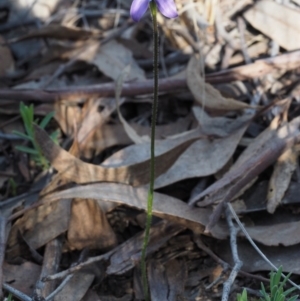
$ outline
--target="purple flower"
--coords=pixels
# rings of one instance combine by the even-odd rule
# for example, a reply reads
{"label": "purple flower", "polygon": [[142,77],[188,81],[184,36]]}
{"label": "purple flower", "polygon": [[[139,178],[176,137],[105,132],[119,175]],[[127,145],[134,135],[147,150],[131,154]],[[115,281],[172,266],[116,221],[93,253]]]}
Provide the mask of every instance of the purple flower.
{"label": "purple flower", "polygon": [[145,13],[149,5],[149,1],[155,1],[159,11],[166,17],[171,18],[175,18],[178,16],[175,3],[174,4],[174,0],[137,0],[133,0],[130,11],[130,14],[132,18],[135,22],[138,22],[142,17]]}

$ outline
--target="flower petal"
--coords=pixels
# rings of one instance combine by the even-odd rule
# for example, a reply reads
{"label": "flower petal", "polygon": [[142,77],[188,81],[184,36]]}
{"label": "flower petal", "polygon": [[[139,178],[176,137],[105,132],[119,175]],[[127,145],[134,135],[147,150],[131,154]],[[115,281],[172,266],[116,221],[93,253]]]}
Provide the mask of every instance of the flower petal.
{"label": "flower petal", "polygon": [[156,3],[159,10],[165,17],[170,18],[174,18],[178,17],[178,15],[176,7],[174,0],[155,0]]}
{"label": "flower petal", "polygon": [[149,5],[149,0],[133,0],[133,1],[131,5],[130,14],[132,19],[136,22],[138,22],[142,17],[145,13]]}

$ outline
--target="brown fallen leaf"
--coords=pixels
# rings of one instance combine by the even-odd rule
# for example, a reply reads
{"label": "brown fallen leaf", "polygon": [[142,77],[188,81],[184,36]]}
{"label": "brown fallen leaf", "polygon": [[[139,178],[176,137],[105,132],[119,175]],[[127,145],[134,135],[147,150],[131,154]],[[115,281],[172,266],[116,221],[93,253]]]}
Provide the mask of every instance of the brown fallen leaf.
{"label": "brown fallen leaf", "polygon": [[114,246],[117,242],[116,236],[110,225],[107,220],[105,215],[98,204],[94,200],[90,199],[82,199],[76,198],[72,200],[71,216],[67,235],[68,243],[68,249],[72,250],[76,249],[81,250],[85,248],[94,249],[106,249]]}
{"label": "brown fallen leaf", "polygon": [[[83,150],[81,149],[82,154],[85,158],[89,158],[100,153],[105,149],[117,145],[127,145],[132,143],[132,141],[127,135],[122,124],[104,124],[100,127],[97,127],[94,132],[90,139],[86,140],[85,141]],[[187,131],[189,127],[192,122],[192,116],[188,115],[187,117],[178,119],[176,122],[165,125],[160,125],[156,126],[156,139],[162,139],[168,136],[174,135],[183,132]],[[136,123],[133,123],[129,125],[141,136],[150,135],[150,128],[148,127],[142,126]]]}
{"label": "brown fallen leaf", "polygon": [[4,46],[5,41],[1,35],[0,37],[0,75],[1,77],[6,75],[14,71],[15,66],[14,59],[10,50],[5,44]]}
{"label": "brown fallen leaf", "polygon": [[18,236],[19,230],[31,248],[37,249],[44,245],[51,240],[68,230],[68,228],[70,217],[70,212],[71,202],[68,200],[63,200],[62,202],[54,204],[41,206],[36,209],[27,212],[13,224],[8,238],[6,254],[8,258],[14,258],[22,254],[22,250],[19,243]]}
{"label": "brown fallen leaf", "polygon": [[257,2],[247,10],[244,14],[245,19],[255,28],[274,40],[282,47],[288,50],[294,50],[299,49],[300,45],[300,36],[299,32],[300,22],[300,11],[282,4],[267,0]]}
{"label": "brown fallen leaf", "polygon": [[[127,205],[142,210],[147,210],[147,188],[143,187],[134,187],[122,184],[110,183],[95,183],[82,186],[75,187],[58,192],[54,192],[44,196],[41,200],[42,203],[46,203],[63,199],[76,197],[80,198],[100,200],[110,202]],[[212,210],[203,208],[192,208],[188,205],[180,200],[160,193],[155,192],[154,194],[153,213],[154,215],[171,221],[201,232],[203,228],[208,222]],[[227,234],[226,227],[222,227],[222,225],[216,225],[215,230],[215,237],[221,238],[225,238]]]}
{"label": "brown fallen leaf", "polygon": [[8,283],[16,289],[29,296],[32,295],[35,285],[39,277],[41,270],[41,266],[31,262],[27,261],[19,265],[12,265],[5,262],[4,261],[3,268],[4,282]]}
{"label": "brown fallen leaf", "polygon": [[[62,177],[76,183],[84,183],[99,182],[103,181],[108,182],[116,182],[130,184],[135,186],[147,184],[149,182],[150,154],[147,159],[135,164],[129,166],[111,167],[106,168],[106,167],[85,163],[58,146],[52,141],[45,131],[35,125],[35,138],[41,149],[44,155],[54,168],[61,173]],[[199,134],[195,133],[193,135],[171,142],[167,141],[163,141],[164,146],[163,151],[156,156],[156,176],[158,176],[166,171],[182,153],[186,149],[199,138]],[[151,149],[147,144],[148,150]]]}
{"label": "brown fallen leaf", "polygon": [[81,271],[79,272],[74,274],[74,275],[66,284],[60,292],[56,295],[55,296],[53,300],[56,301],[80,301],[86,293],[90,287],[95,277],[96,276],[91,273],[86,272],[88,271]]}
{"label": "brown fallen leaf", "polygon": [[[278,266],[283,266],[283,272],[290,273],[288,272],[294,273],[300,275],[300,264],[298,260],[299,256],[299,250],[300,244],[288,247],[278,246],[280,247],[270,247],[259,245],[259,247],[265,256],[272,262]],[[270,266],[256,251],[247,240],[243,240],[238,241],[239,251],[239,257],[243,264],[242,268],[244,271],[251,272],[267,271],[272,270]],[[224,260],[229,263],[233,263],[232,260],[232,252],[228,241],[219,241],[213,246],[213,250]]]}
{"label": "brown fallen leaf", "polygon": [[124,80],[128,75],[130,72],[131,66],[129,65],[124,68],[124,69],[117,80],[116,83],[115,97],[117,105],[117,111],[119,119],[122,124],[127,135],[133,142],[138,144],[140,143],[149,142],[151,137],[147,136],[142,137],[137,134],[137,133],[124,118],[120,110],[120,97]]}
{"label": "brown fallen leaf", "polygon": [[231,111],[242,110],[248,108],[254,108],[247,104],[230,98],[226,98],[222,96],[220,92],[214,88],[209,84],[205,83],[204,79],[200,75],[199,61],[194,55],[190,60],[187,67],[187,84],[196,101],[205,109],[216,111]]}
{"label": "brown fallen leaf", "polygon": [[268,137],[263,139],[257,138],[257,143],[252,146],[250,145],[243,156],[243,159],[240,159],[240,163],[238,162],[235,168],[231,168],[221,179],[217,181],[202,192],[190,200],[190,204],[196,204],[202,207],[223,200],[230,201],[241,189],[266,168],[277,160],[278,157],[288,148],[292,146],[300,140],[300,132],[298,128],[300,121],[300,117],[294,119],[289,123],[276,130],[269,130],[261,135]]}
{"label": "brown fallen leaf", "polygon": [[294,146],[284,152],[278,159],[275,165],[272,175],[270,179],[268,192],[267,199],[267,210],[269,213],[273,213],[281,202],[290,184],[291,179],[293,174],[297,167],[298,157],[298,153]]}
{"label": "brown fallen leaf", "polygon": [[[209,121],[210,128],[204,123],[200,123],[200,130],[213,135],[219,135],[223,138],[201,139],[190,146],[176,161],[169,169],[155,180],[155,188],[160,188],[184,179],[208,176],[216,173],[224,167],[233,154],[239,142],[247,128],[252,116],[245,116],[238,118],[231,123],[228,118],[223,118],[221,121],[214,123],[214,118],[210,118]],[[223,130],[219,129],[223,123]],[[224,134],[227,132],[228,135]]]}

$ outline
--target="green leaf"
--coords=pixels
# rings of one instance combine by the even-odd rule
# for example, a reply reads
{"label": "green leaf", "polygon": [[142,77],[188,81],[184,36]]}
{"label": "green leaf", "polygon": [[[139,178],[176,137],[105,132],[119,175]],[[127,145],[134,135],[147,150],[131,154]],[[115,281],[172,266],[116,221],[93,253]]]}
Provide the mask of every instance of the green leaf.
{"label": "green leaf", "polygon": [[298,297],[298,295],[296,295],[292,297],[287,300],[288,301],[295,301]]}
{"label": "green leaf", "polygon": [[39,154],[37,150],[24,146],[16,146],[15,148],[20,151],[34,155],[38,155]]}
{"label": "green leaf", "polygon": [[237,294],[237,300],[240,301],[247,301],[247,291],[245,288],[242,293],[243,294]]}
{"label": "green leaf", "polygon": [[293,287],[289,289],[282,293],[286,296],[288,295],[297,289],[294,287]]}
{"label": "green leaf", "polygon": [[25,134],[21,132],[14,130],[12,133],[22,138],[27,140],[32,141],[32,138]]}
{"label": "green leaf", "polygon": [[43,119],[39,125],[43,130],[46,126],[47,126],[50,121],[54,116],[55,112],[54,111],[49,113],[43,118]]}

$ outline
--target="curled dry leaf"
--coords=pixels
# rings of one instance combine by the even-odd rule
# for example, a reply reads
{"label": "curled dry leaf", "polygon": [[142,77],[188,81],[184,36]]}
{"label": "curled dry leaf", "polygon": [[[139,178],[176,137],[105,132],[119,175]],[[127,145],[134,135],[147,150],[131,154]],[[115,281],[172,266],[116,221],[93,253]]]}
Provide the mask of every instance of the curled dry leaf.
{"label": "curled dry leaf", "polygon": [[[79,183],[84,183],[99,182],[103,181],[108,182],[116,182],[134,185],[135,186],[147,184],[149,181],[150,155],[139,162],[125,167],[126,163],[122,162],[123,166],[115,167],[111,167],[97,166],[92,164],[86,163],[75,157],[54,143],[44,130],[35,125],[35,138],[41,149],[44,155],[54,168],[61,173],[62,178]],[[156,176],[160,175],[170,168],[179,156],[193,143],[200,137],[196,132],[195,134],[172,142],[164,141],[164,146],[156,157]],[[149,145],[145,144],[149,151]]]}
{"label": "curled dry leaf", "polygon": [[273,214],[277,207],[281,202],[290,184],[291,179],[294,171],[296,170],[298,157],[298,153],[294,146],[284,152],[278,159],[275,165],[269,184],[267,199],[267,211]]}
{"label": "curled dry leaf", "polygon": [[300,45],[300,36],[299,32],[300,22],[300,11],[282,4],[267,0],[258,1],[245,12],[244,15],[245,19],[255,28],[263,33],[275,41],[282,47],[288,50],[294,50],[299,49]]}
{"label": "curled dry leaf", "polygon": [[201,76],[199,70],[199,62],[194,55],[190,60],[188,64],[187,71],[187,84],[195,99],[204,108],[213,111],[227,111],[242,110],[248,108],[254,108],[249,105],[235,100],[230,98],[226,98],[221,95],[221,93],[209,84],[205,83],[205,80]]}

